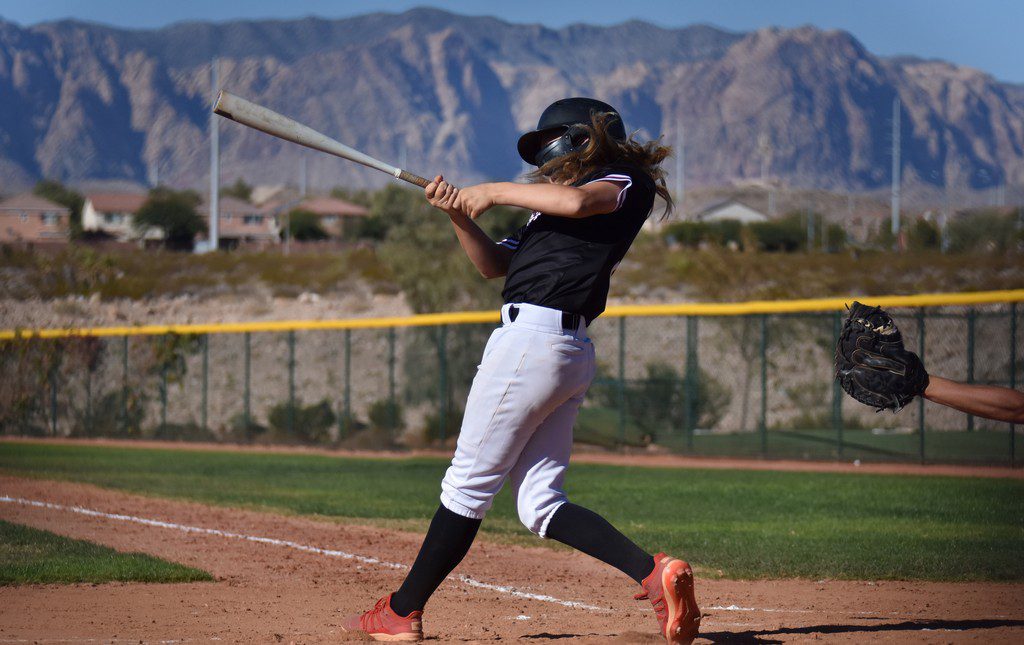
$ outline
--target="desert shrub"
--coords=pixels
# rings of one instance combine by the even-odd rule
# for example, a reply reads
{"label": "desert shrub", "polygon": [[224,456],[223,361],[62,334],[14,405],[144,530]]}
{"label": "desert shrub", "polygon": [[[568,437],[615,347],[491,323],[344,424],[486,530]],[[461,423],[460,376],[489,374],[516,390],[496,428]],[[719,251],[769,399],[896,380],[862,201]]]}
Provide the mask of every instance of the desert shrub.
{"label": "desert shrub", "polygon": [[325,444],[331,441],[330,431],[337,418],[328,400],[323,400],[305,407],[300,400],[293,405],[286,401],[271,407],[268,416],[268,423],[274,434],[274,439],[286,442],[317,444]]}

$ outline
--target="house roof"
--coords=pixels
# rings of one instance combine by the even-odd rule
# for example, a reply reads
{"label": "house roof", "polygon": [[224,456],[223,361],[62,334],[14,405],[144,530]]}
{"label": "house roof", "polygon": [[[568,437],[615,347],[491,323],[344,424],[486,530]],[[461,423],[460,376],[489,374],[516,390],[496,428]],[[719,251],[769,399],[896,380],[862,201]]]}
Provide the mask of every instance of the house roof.
{"label": "house roof", "polygon": [[94,193],[86,195],[86,200],[91,202],[95,210],[101,212],[122,212],[133,213],[137,212],[148,199],[148,195],[144,193],[130,193],[126,192],[118,193],[108,192],[110,193]]}
{"label": "house roof", "polygon": [[760,218],[767,220],[768,216],[759,210],[750,206],[742,201],[734,198],[728,198],[708,203],[699,209],[694,215],[695,219],[702,220],[715,216],[718,212],[733,206],[737,206],[746,211]]}
{"label": "house roof", "polygon": [[319,215],[366,216],[369,214],[369,210],[362,206],[340,199],[332,197],[312,197],[301,202],[295,207],[298,209],[312,212]]}
{"label": "house roof", "polygon": [[41,210],[70,212],[68,208],[39,196],[32,193],[23,193],[11,197],[1,202],[0,203],[0,210]]}
{"label": "house roof", "polygon": [[[259,214],[266,214],[264,208],[234,197],[220,197],[218,200],[218,211],[219,217],[228,214],[238,215]],[[200,213],[208,216],[209,212],[209,201],[204,199],[204,200],[197,209]]]}

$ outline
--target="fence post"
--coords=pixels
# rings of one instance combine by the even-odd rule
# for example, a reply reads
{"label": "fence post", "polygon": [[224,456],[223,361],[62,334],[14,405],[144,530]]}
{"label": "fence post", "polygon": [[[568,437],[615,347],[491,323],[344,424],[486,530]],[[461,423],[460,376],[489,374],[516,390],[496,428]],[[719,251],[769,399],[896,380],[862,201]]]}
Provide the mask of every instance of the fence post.
{"label": "fence post", "polygon": [[128,368],[128,351],[129,337],[125,334],[122,338],[122,381],[121,416],[122,434],[126,435],[128,432]]}
{"label": "fence post", "polygon": [[244,332],[244,367],[243,412],[246,436],[250,434],[251,420],[251,336],[250,332]]}
{"label": "fence post", "polygon": [[343,418],[339,420],[339,431],[345,435],[350,431],[351,407],[351,329],[346,329],[344,335],[344,395]]}
{"label": "fence post", "polygon": [[688,447],[692,449],[694,445],[694,431],[699,419],[697,419],[699,366],[698,346],[699,334],[699,319],[695,316],[687,316],[686,366],[685,370],[686,378],[686,385],[684,393],[685,422],[686,426]]}
{"label": "fence post", "polygon": [[[967,383],[974,383],[975,378],[974,371],[975,339],[975,334],[976,312],[974,308],[969,308],[967,314]],[[967,414],[967,431],[971,433],[974,429],[974,415]]]}
{"label": "fence post", "polygon": [[295,430],[295,407],[296,403],[295,396],[295,330],[289,330],[287,338],[288,348],[288,395],[289,399],[288,416],[288,425],[289,435],[294,436]]}
{"label": "fence post", "polygon": [[161,374],[160,391],[161,409],[160,432],[161,438],[167,439],[166,432],[167,411],[168,399],[168,373],[166,359],[161,364]]}
{"label": "fence post", "polygon": [[[926,414],[925,401],[923,396],[918,396],[918,403],[919,457],[922,464],[926,462],[925,434],[926,432]],[[918,355],[923,363],[925,360],[926,334],[925,307],[920,307],[917,312],[918,334]]]}
{"label": "fence post", "polygon": [[91,361],[87,361],[86,366],[86,378],[85,385],[86,393],[85,428],[86,436],[92,436],[94,431],[93,422],[92,399],[92,375],[93,371]]}
{"label": "fence post", "polygon": [[56,343],[57,353],[51,365],[49,376],[50,404],[50,419],[51,435],[55,437],[57,434],[57,397],[58,378],[60,351],[60,344]]}
{"label": "fence post", "polygon": [[625,374],[625,364],[626,356],[625,352],[626,336],[626,317],[619,317],[619,323],[618,372],[618,414],[619,436],[620,442],[624,444],[626,436],[626,397]]}
{"label": "fence post", "polygon": [[[1010,304],[1010,327],[1009,368],[1010,372],[1009,385],[1011,389],[1016,389],[1016,356],[1017,350],[1016,339],[1017,333],[1016,310],[1016,302]],[[1015,467],[1015,424],[1009,424],[1010,456],[1010,464],[1011,468]]]}
{"label": "fence post", "polygon": [[202,335],[202,399],[201,403],[202,407],[201,412],[202,424],[202,428],[204,432],[208,431],[208,397],[209,375],[209,334]]}
{"label": "fence post", "polygon": [[446,440],[447,406],[448,401],[447,392],[447,350],[446,345],[447,325],[439,325],[437,333],[437,346],[439,362],[439,438],[442,443]]}
{"label": "fence post", "polygon": [[762,458],[767,455],[767,401],[768,385],[767,381],[768,373],[767,353],[768,343],[768,314],[760,314],[760,368],[761,390],[760,411],[759,428]]}
{"label": "fence post", "polygon": [[[837,446],[837,454],[840,459],[843,457],[844,449],[843,426],[842,417],[842,392],[838,381],[833,374],[832,385],[833,394],[832,407],[832,423],[833,429],[836,434]],[[841,311],[836,311],[833,315],[833,342],[838,343],[841,330],[842,320]]]}
{"label": "fence post", "polygon": [[390,415],[392,434],[397,431],[397,411],[395,370],[396,362],[396,332],[394,327],[388,328],[388,378]]}

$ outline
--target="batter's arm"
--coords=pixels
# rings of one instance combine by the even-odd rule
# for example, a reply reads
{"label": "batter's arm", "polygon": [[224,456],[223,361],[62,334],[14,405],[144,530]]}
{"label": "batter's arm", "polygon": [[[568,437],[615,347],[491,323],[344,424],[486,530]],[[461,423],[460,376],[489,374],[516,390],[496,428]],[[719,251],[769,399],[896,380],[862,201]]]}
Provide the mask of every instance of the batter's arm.
{"label": "batter's arm", "polygon": [[513,251],[495,243],[472,219],[460,206],[460,190],[444,181],[443,177],[439,175],[424,188],[425,197],[432,205],[448,214],[460,244],[473,264],[484,278],[491,279],[506,275]]}
{"label": "batter's arm", "polygon": [[461,189],[457,202],[460,209],[475,218],[491,207],[497,205],[513,206],[550,215],[571,218],[582,218],[614,211],[618,206],[619,196],[623,187],[620,182],[609,180],[599,180],[580,187],[552,184],[521,184],[509,182],[486,183]]}
{"label": "batter's arm", "polygon": [[995,386],[966,384],[935,376],[930,376],[928,386],[923,396],[930,401],[956,409],[969,414],[995,420],[1013,423],[1024,423],[1024,393],[1012,389]]}
{"label": "batter's arm", "polygon": [[513,251],[496,243],[469,217],[461,213],[455,214],[449,213],[455,232],[464,251],[482,276],[486,279],[491,279],[506,276]]}

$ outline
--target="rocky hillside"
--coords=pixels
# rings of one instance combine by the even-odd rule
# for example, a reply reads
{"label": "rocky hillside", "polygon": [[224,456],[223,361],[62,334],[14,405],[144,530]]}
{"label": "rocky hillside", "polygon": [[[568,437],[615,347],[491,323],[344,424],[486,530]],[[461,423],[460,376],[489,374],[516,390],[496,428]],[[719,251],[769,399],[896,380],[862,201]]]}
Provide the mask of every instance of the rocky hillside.
{"label": "rocky hillside", "polygon": [[[980,189],[997,184],[1024,185],[1024,87],[1000,83],[982,72],[936,61],[874,57],[849,33],[809,28],[731,33],[704,26],[668,30],[638,21],[610,27],[575,25],[558,30],[420,8],[402,14],[372,14],[348,19],[179,24],[153,31],[133,31],[69,21],[26,27],[0,22],[0,193],[45,176],[75,182],[100,179],[145,182],[154,174],[174,185],[200,185],[209,166],[205,127],[211,95],[209,64],[214,55],[220,56],[222,86],[292,116],[372,154],[397,161],[404,155],[410,168],[425,174],[439,169],[458,182],[516,175],[522,169],[513,142],[550,100],[570,94],[596,95],[620,107],[630,127],[673,141],[680,122],[686,132],[688,184],[717,185],[760,176],[765,143],[770,144],[770,175],[795,186],[871,191],[886,186],[890,176],[889,133],[892,97],[903,99],[904,176],[908,188]],[[302,149],[226,122],[222,126],[223,178],[265,182],[296,181]],[[387,179],[326,156],[309,154],[309,179],[314,186],[379,184]]]}

